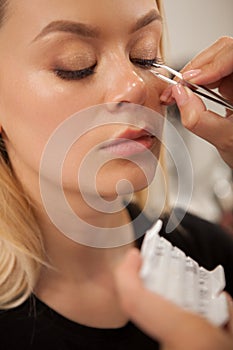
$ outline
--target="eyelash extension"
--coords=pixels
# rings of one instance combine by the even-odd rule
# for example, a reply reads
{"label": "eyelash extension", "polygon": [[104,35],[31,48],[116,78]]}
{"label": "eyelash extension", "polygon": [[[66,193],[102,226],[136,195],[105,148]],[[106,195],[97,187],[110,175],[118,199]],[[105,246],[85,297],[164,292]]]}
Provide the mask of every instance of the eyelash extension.
{"label": "eyelash extension", "polygon": [[[57,69],[54,71],[57,76],[62,79],[68,81],[79,80],[83,79],[95,73],[94,70],[96,66],[96,64],[92,66],[84,69],[78,70],[69,70]],[[146,69],[146,68],[150,68],[152,64],[157,63],[162,64],[164,63],[162,59],[161,58],[149,59],[138,59],[134,58],[136,59],[131,59],[131,62],[140,66]]]}
{"label": "eyelash extension", "polygon": [[78,70],[67,70],[57,69],[55,70],[55,74],[60,78],[64,80],[72,81],[73,80],[80,80],[94,74],[94,69],[96,65],[96,64],[92,66],[84,69]]}
{"label": "eyelash extension", "polygon": [[143,67],[144,68],[151,68],[152,64],[164,64],[164,61],[160,58],[158,57],[154,59],[131,59],[131,62],[138,65]]}

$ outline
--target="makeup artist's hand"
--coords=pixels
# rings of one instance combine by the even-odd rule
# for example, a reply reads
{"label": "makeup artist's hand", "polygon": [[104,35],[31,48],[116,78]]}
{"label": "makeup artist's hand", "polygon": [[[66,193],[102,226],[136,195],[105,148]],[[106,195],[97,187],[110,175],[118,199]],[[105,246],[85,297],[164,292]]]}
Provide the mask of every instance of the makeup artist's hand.
{"label": "makeup artist's hand", "polygon": [[139,275],[139,271],[141,264],[141,259],[139,251],[135,248],[130,250],[121,264],[118,268],[116,274],[116,281],[117,289],[122,307],[127,316],[140,328],[146,333],[160,342],[163,350],[181,350],[185,349],[194,350],[233,350],[233,309],[232,302],[229,300],[229,308],[231,316],[231,320],[225,329],[218,328],[213,326],[208,322],[199,316],[183,310],[174,304],[166,300],[162,297],[146,289],[143,285]]}
{"label": "makeup artist's hand", "polygon": [[[233,168],[233,112],[228,110],[225,118],[217,114],[206,109],[204,102],[189,90],[180,85],[172,87],[168,87],[161,96],[161,100],[168,104],[173,102],[171,96],[166,100],[172,90],[172,96],[175,100],[179,108],[183,125],[192,132],[213,144],[218,150],[220,154],[226,163]],[[231,102],[233,102],[233,38],[229,37],[222,37],[211,46],[199,54],[185,66],[182,70],[185,79],[197,84],[204,85],[210,88],[218,88],[220,93]]]}

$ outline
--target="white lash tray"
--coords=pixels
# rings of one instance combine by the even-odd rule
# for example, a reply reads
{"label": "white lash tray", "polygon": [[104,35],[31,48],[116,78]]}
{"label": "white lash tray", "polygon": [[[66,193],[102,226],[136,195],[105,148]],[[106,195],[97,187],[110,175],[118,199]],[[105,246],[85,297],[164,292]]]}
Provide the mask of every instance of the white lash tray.
{"label": "white lash tray", "polygon": [[162,221],[158,220],[153,227],[146,232],[143,242],[141,250],[143,261],[140,274],[145,286],[150,290],[159,294],[187,310],[198,314],[204,317],[216,326],[221,326],[225,324],[229,318],[226,295],[222,292],[225,286],[225,277],[223,267],[220,265],[211,271],[199,266],[198,263],[191,258],[186,256],[184,252],[159,235],[162,225]]}

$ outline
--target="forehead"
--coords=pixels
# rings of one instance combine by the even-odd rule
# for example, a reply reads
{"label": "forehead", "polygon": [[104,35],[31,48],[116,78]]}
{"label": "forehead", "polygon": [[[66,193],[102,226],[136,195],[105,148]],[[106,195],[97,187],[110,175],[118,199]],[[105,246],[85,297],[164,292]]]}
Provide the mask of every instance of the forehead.
{"label": "forehead", "polygon": [[52,21],[62,20],[66,20],[82,22],[89,24],[93,24],[100,27],[116,28],[120,29],[126,27],[137,20],[140,17],[146,14],[153,9],[157,9],[156,0],[48,0],[10,0],[8,23],[16,27],[18,32],[27,30],[29,34],[35,34]]}
{"label": "forehead", "polygon": [[100,32],[111,37],[118,35],[124,35],[129,32],[138,19],[141,18],[153,10],[158,10],[155,0],[48,0],[9,0],[9,5],[7,11],[7,19],[0,30],[0,51],[8,49],[11,50],[24,50],[28,48],[30,44],[51,22],[62,21],[78,22],[100,28]]}

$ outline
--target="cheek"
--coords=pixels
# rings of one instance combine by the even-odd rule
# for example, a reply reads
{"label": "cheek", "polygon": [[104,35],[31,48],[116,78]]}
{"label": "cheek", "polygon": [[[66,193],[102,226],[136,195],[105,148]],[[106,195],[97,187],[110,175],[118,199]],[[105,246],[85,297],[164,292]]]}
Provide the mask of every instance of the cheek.
{"label": "cheek", "polygon": [[156,111],[162,115],[165,116],[166,106],[163,105],[160,100],[160,97],[162,93],[167,86],[167,83],[163,82],[157,78],[152,76],[148,80],[147,78],[148,95],[146,107],[150,108]]}
{"label": "cheek", "polygon": [[154,98],[154,103],[158,109],[156,109],[159,113],[159,110],[161,114],[164,115],[164,105],[161,103],[160,98],[161,95],[164,90],[167,86],[167,84],[166,83],[161,81],[155,77],[152,77],[149,86],[149,98],[153,100]]}
{"label": "cheek", "polygon": [[[35,74],[27,75],[22,72],[20,76],[19,73],[16,80],[13,74],[1,82],[5,90],[1,89],[0,111],[1,119],[1,124],[7,138],[7,144],[9,151],[24,159],[24,161],[34,163],[33,166],[38,167],[43,149],[54,130],[66,119],[81,109],[88,107],[90,103],[90,94],[85,89],[81,89],[78,85],[72,84],[72,88],[62,82],[55,82],[55,78],[49,76],[43,72]],[[33,149],[33,157],[31,155]]]}

